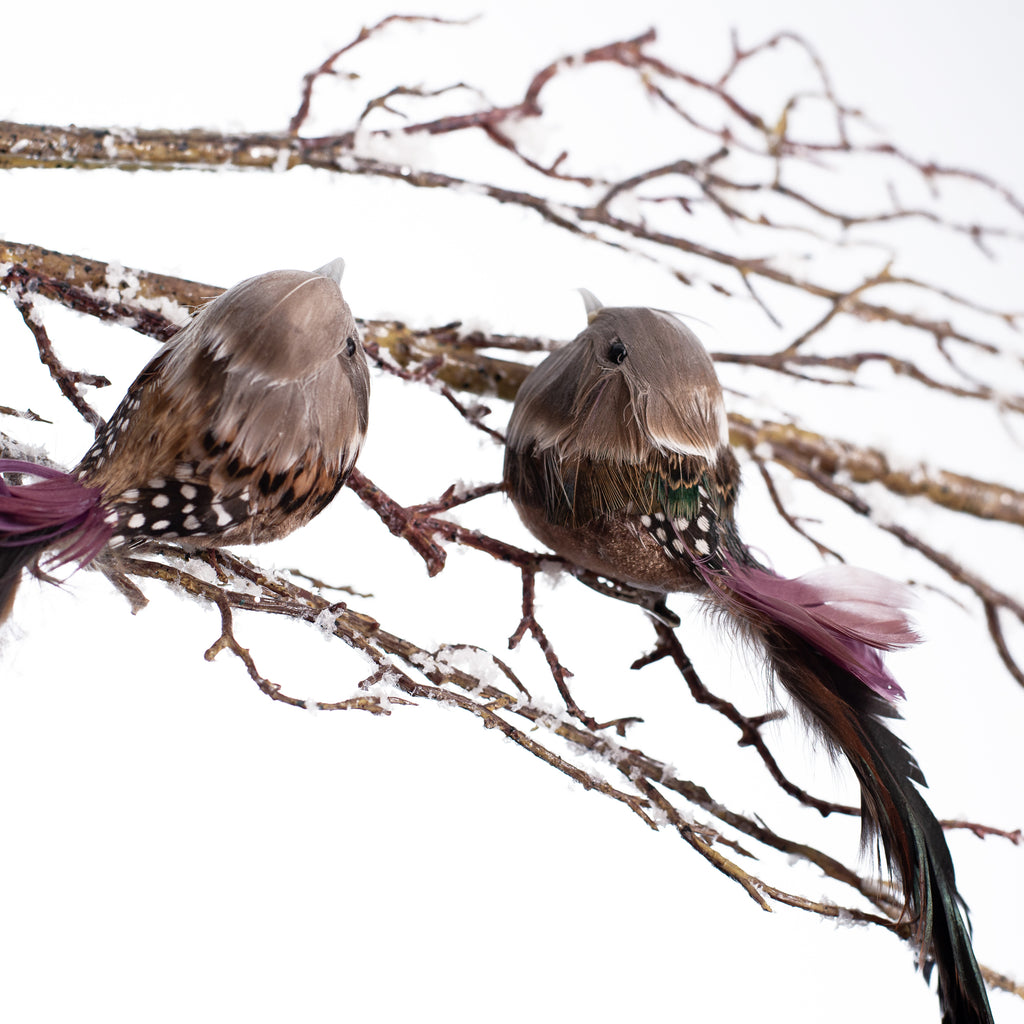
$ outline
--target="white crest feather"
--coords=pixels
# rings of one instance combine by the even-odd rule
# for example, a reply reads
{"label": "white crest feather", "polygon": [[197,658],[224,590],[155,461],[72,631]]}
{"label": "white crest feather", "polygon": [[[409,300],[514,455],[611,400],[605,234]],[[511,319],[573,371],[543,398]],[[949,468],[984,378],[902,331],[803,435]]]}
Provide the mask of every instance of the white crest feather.
{"label": "white crest feather", "polygon": [[345,262],[343,258],[339,257],[316,269],[313,273],[333,280],[340,285],[342,280],[345,267]]}
{"label": "white crest feather", "polygon": [[578,288],[577,290],[583,299],[587,315],[588,323],[592,323],[595,316],[603,307],[602,303],[587,288]]}

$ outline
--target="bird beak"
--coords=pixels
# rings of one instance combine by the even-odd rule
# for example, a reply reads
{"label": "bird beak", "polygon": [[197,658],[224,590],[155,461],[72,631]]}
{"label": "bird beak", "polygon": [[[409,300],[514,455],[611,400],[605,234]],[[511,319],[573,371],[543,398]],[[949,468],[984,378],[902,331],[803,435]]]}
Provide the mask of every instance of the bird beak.
{"label": "bird beak", "polygon": [[597,314],[603,307],[600,301],[588,290],[584,288],[579,288],[578,291],[583,299],[587,315],[588,325],[592,324]]}

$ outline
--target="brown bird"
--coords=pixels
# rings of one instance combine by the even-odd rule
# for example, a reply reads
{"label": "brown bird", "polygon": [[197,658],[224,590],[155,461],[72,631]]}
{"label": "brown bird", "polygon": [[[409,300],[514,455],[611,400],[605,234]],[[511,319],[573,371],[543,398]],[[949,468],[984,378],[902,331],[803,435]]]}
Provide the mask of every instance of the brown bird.
{"label": "brown bird", "polygon": [[74,472],[66,473],[18,460],[0,460],[0,473],[24,473],[41,478],[37,482],[14,486],[0,478],[0,622],[8,613],[23,569],[49,550],[48,566],[73,561],[85,565],[103,549],[150,540],[177,540],[199,548],[276,540],[305,524],[332,500],[356,461],[368,424],[369,372],[353,316],[339,288],[344,262],[338,259],[316,271],[279,270],[247,279],[210,301],[157,353],[137,378]]}
{"label": "brown bird", "polygon": [[787,689],[806,723],[834,755],[845,754],[861,786],[863,843],[880,845],[889,869],[902,886],[906,916],[912,924],[919,964],[927,979],[935,967],[944,1024],[991,1024],[992,1017],[943,830],[917,788],[926,782],[911,752],[883,721],[900,717],[890,701],[903,695],[878,653],[918,640],[903,610],[906,588],[866,570],[835,566],[797,579],[782,578],[761,565],[739,537],[734,516],[740,469],[730,446],[721,389],[711,359],[695,335],[670,314],[647,308],[604,308],[585,292],[590,325],[572,342],[543,360],[521,386],[509,424],[504,485],[525,525],[545,544],[581,567],[652,593],[652,609],[667,591],[690,591],[763,652],[770,675]]}

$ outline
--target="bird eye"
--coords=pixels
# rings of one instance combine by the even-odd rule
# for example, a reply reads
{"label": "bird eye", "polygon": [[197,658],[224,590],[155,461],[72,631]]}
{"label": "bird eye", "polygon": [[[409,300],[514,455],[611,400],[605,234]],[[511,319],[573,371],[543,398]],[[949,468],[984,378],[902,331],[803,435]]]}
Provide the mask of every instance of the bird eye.
{"label": "bird eye", "polygon": [[346,354],[350,357],[354,355],[356,351],[357,343],[355,337],[349,337],[346,342]]}
{"label": "bird eye", "polygon": [[612,362],[616,364],[620,364],[627,358],[627,349],[620,339],[616,339],[608,349],[607,358]]}

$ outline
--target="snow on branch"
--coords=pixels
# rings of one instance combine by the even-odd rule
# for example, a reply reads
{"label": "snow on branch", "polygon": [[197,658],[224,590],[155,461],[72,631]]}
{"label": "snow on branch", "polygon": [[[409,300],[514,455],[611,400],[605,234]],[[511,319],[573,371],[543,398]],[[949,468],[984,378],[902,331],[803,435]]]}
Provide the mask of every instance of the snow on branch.
{"label": "snow on branch", "polygon": [[[501,489],[496,483],[463,490],[452,486],[437,499],[404,509],[356,469],[347,484],[377,515],[392,534],[413,546],[432,576],[443,570],[450,545],[476,550],[519,572],[523,588],[523,616],[509,640],[516,647],[529,633],[540,647],[565,706],[562,712],[532,701],[523,684],[499,658],[484,652],[517,692],[512,694],[455,665],[456,643],[429,652],[396,635],[346,601],[330,601],[323,593],[333,589],[306,572],[277,576],[226,552],[203,556],[218,572],[215,584],[188,570],[198,557],[173,545],[152,545],[131,558],[108,553],[99,566],[139,610],[147,601],[133,580],[157,579],[210,603],[220,615],[220,631],[204,654],[208,660],[226,651],[241,659],[250,678],[271,700],[326,711],[360,710],[385,716],[395,702],[439,701],[471,714],[575,781],[623,803],[651,828],[670,827],[718,869],[739,883],[760,906],[775,900],[821,914],[881,925],[905,937],[910,933],[886,887],[811,846],[785,837],[722,805],[699,783],[677,778],[663,762],[611,740],[609,727],[624,737],[634,716],[599,723],[576,704],[571,692],[571,675],[538,620],[534,602],[534,578],[555,568],[614,598],[649,605],[651,597],[596,577],[552,555],[524,550],[445,518],[444,514]],[[755,424],[734,416],[733,437],[763,463],[771,459],[861,512],[868,507],[850,488],[834,482],[842,470],[858,483],[881,483],[897,493],[921,495],[970,516],[994,515],[1023,526],[1020,495],[999,486],[937,471],[922,472],[920,478],[892,471],[881,453],[779,424]],[[0,259],[12,267],[0,283],[15,299],[23,288],[102,319],[116,319],[157,340],[173,336],[177,324],[152,309],[161,302],[189,306],[219,292],[219,288],[43,251],[31,246],[0,242]],[[323,702],[310,695],[294,695],[260,673],[255,656],[235,639],[234,614],[273,614],[316,625],[370,657],[376,667],[357,687],[363,692],[343,701]],[[480,347],[516,349],[516,338],[460,337],[456,324],[415,331],[401,324],[376,322],[363,325],[381,363],[413,387],[428,387],[443,399],[450,386],[474,394],[512,394],[527,370],[523,364],[486,357]],[[666,621],[667,609],[650,607],[654,635],[651,650],[634,661],[635,670],[666,658],[673,663],[698,703],[707,705],[738,728],[740,745],[754,748],[771,778],[792,798],[823,813],[859,814],[857,808],[818,798],[787,778],[759,730],[779,713],[747,715],[706,687]],[[750,853],[718,830],[722,825],[816,866],[870,900],[882,914],[824,904],[767,884],[718,850],[724,844],[742,857]],[[988,609],[1007,608],[1024,622],[1024,608],[963,568],[933,552],[950,576],[972,587]],[[943,825],[1020,842],[1020,832],[972,822],[948,821]],[[574,751],[602,760],[622,778],[618,788],[574,758]],[[136,292],[129,297],[107,283],[119,273]],[[711,815],[720,825],[694,823],[692,807]],[[524,350],[537,349],[536,339],[521,339]],[[903,542],[924,548],[921,541],[906,533]],[[295,577],[313,581],[312,589],[299,586]],[[992,637],[1002,640],[995,615]],[[528,723],[529,732],[514,725],[516,718]],[[5,440],[0,455],[15,452]],[[664,791],[684,800],[677,806]]]}
{"label": "snow on branch", "polygon": [[[774,318],[769,301],[758,293],[759,283],[778,284],[824,301],[827,308],[821,319],[782,350],[772,368],[792,372],[797,350],[839,314],[871,322],[890,321],[928,334],[940,346],[951,340],[992,351],[992,343],[947,319],[915,313],[915,292],[940,295],[952,309],[984,314],[1019,330],[1023,310],[1000,310],[893,268],[884,237],[865,230],[920,219],[945,234],[961,235],[986,255],[1024,240],[1024,202],[985,174],[917,159],[893,143],[874,136],[861,114],[839,103],[819,57],[801,37],[783,32],[748,50],[735,45],[731,63],[716,81],[704,80],[668,64],[654,53],[655,31],[572,55],[536,71],[519,101],[505,105],[482,104],[468,112],[435,113],[436,106],[457,93],[483,94],[464,84],[436,88],[402,85],[366,99],[351,129],[338,135],[303,136],[318,78],[344,74],[336,65],[397,21],[424,20],[391,17],[362,32],[305,77],[300,105],[286,130],[244,134],[209,131],[26,125],[0,121],[0,168],[238,169],[281,171],[304,165],[332,172],[400,180],[413,187],[463,190],[532,210],[554,227],[652,259],[689,284],[703,279],[727,293],[750,292]],[[545,120],[546,90],[555,79],[582,74],[598,63],[626,69],[637,96],[646,96],[690,130],[685,140],[705,154],[642,169],[622,180],[608,181],[579,167],[568,149],[550,159],[517,139],[524,124]],[[507,174],[508,182],[471,180],[413,163],[401,139],[421,134],[442,137],[470,132],[514,154],[530,173],[534,189],[515,188],[518,176]],[[752,242],[792,229],[826,246],[856,246],[873,255],[874,267],[851,284],[840,283],[816,260],[807,272],[788,269],[783,259],[744,254]],[[759,112],[732,89],[740,71],[784,46],[794,49],[812,67],[810,83],[801,83],[780,109]],[[828,200],[839,172],[860,173],[865,161],[878,161],[871,174],[886,186],[874,209],[836,210]],[[942,210],[941,188],[953,182],[971,187],[1003,209],[1000,220],[959,222]],[[750,229],[735,250],[700,241],[694,215],[710,214]],[[895,179],[904,171],[911,175],[902,187],[927,190],[922,202],[903,203]],[[899,305],[877,298],[897,286],[908,299]],[[800,130],[806,108],[816,111],[814,131]],[[711,98],[715,113],[691,113]],[[394,161],[379,155],[394,146]],[[418,119],[418,106],[432,113]]]}
{"label": "snow on branch", "polygon": [[[875,518],[871,500],[850,486],[878,484],[900,498],[920,497],[949,511],[1024,526],[1024,494],[1009,486],[925,465],[894,468],[884,452],[786,423],[753,420],[734,412],[729,416],[732,445],[747,451],[763,471],[765,462],[774,462],[866,518]],[[23,310],[24,295],[39,295],[100,319],[116,320],[153,339],[164,341],[177,331],[182,308],[193,308],[222,288],[47,251],[30,245],[0,241],[0,263],[11,265],[0,284]],[[502,434],[480,422],[490,411],[484,406],[463,407],[452,391],[511,400],[530,367],[525,364],[489,355],[483,349],[534,351],[551,345],[538,339],[461,333],[458,324],[416,329],[391,321],[362,321],[369,352],[384,370],[412,383],[435,388],[473,424],[500,440]],[[1000,615],[1005,612],[1024,625],[1024,604],[898,524],[878,523],[877,528],[890,533],[940,567],[955,582],[966,585],[982,603],[992,640],[1009,672],[1024,686],[1024,671],[1007,643]],[[432,575],[443,567],[445,554],[415,523],[416,515],[400,508],[357,472],[349,484],[374,507],[397,536],[404,536],[424,558]],[[77,383],[103,381],[65,368],[48,347],[40,345],[41,355],[65,395],[78,408],[85,403],[77,393]],[[809,536],[778,500],[778,511],[795,530]],[[35,336],[43,330],[26,319]],[[129,282],[122,291],[115,282]],[[966,397],[953,388],[952,397]],[[818,547],[840,557],[832,548]]]}
{"label": "snow on branch", "polygon": [[[840,103],[822,61],[805,41],[787,32],[745,49],[735,39],[731,59],[716,79],[702,79],[660,58],[654,31],[569,56],[533,72],[516,101],[497,105],[468,83],[396,84],[382,94],[359,95],[361,80],[348,65],[405,18],[394,16],[360,33],[307,73],[289,126],[258,133],[0,124],[0,167],[284,171],[301,166],[465,194],[530,210],[552,230],[630,253],[660,273],[751,303],[789,339],[775,350],[714,352],[718,364],[829,387],[857,388],[866,370],[878,364],[957,411],[963,403],[991,405],[1017,429],[1024,410],[1020,309],[1002,308],[902,267],[887,230],[897,223],[915,222],[994,261],[1024,243],[1024,205],[1012,192],[982,174],[918,159],[872,132],[862,115]],[[570,667],[562,660],[536,606],[536,576],[552,572],[572,576],[614,599],[641,605],[651,614],[651,645],[632,665],[671,664],[694,698],[730,723],[778,788],[823,815],[857,815],[859,809],[815,796],[785,774],[761,730],[777,713],[746,713],[705,686],[670,626],[675,617],[662,603],[544,553],[526,550],[460,522],[501,485],[439,487],[439,496],[405,508],[356,470],[347,485],[437,576],[454,548],[496,561],[522,596],[520,619],[509,623],[509,646],[536,643],[562,705],[548,706],[497,654],[452,641],[429,651],[396,634],[317,578],[316,567],[276,574],[226,552],[201,557],[170,544],[102,555],[100,567],[138,611],[146,599],[136,580],[157,580],[206,602],[217,615],[205,658],[234,655],[268,698],[296,707],[387,715],[395,704],[438,702],[470,715],[581,785],[624,805],[649,828],[672,830],[766,909],[778,902],[911,935],[890,887],[723,805],[701,783],[680,778],[665,761],[624,744],[635,715],[601,723],[575,702]],[[980,603],[994,647],[1011,675],[1024,686],[1024,670],[1006,635],[1006,618],[1024,627],[1024,604],[876,506],[879,488],[895,502],[924,501],[958,518],[1024,526],[1024,493],[1003,481],[980,479],[934,465],[904,466],[884,451],[793,422],[731,413],[731,439],[759,469],[781,519],[830,558],[842,558],[842,544],[812,539],[775,474],[806,481],[835,508],[851,510],[929,561]],[[32,308],[45,300],[165,342],[219,287],[0,240],[0,282],[32,332],[42,362],[74,411],[95,426],[101,422],[78,388],[106,380],[62,364]],[[553,347],[552,340],[463,331],[458,323],[419,328],[392,321],[361,321],[365,345],[380,371],[436,396],[438,411],[456,409],[473,444],[482,432],[501,442],[484,400],[511,401],[530,367],[525,355]],[[522,130],[547,118],[555,84],[601,65],[622,72],[621,90],[648,102],[679,131],[686,154],[608,181],[570,145],[550,151],[551,137]],[[327,702],[262,675],[258,657],[235,637],[235,618],[269,614],[309,625],[363,654],[373,667],[349,699]],[[862,906],[838,907],[778,888],[749,871],[749,841],[812,865],[856,894]],[[762,109],[742,93],[740,72],[778,52],[789,54],[804,76],[779,108]],[[305,135],[327,78],[345,81],[358,111],[347,131],[316,137]],[[487,181],[448,172],[444,140],[471,133],[482,148],[510,156]],[[834,176],[868,169],[881,188],[860,210],[835,200]],[[943,190],[953,182],[984,198],[991,219],[964,220],[944,207]],[[893,348],[853,348],[835,328],[845,320],[886,326]],[[943,825],[1020,842],[1020,830],[951,820]],[[0,414],[20,416],[16,381],[0,384]],[[795,237],[821,257],[794,263],[779,240]],[[793,330],[779,308],[792,294],[808,303]],[[433,145],[410,160],[407,139],[427,136]],[[439,18],[417,18],[434,31],[459,31]],[[0,456],[20,452],[16,440],[0,434]],[[988,971],[989,981],[1012,989],[1012,982]]]}

